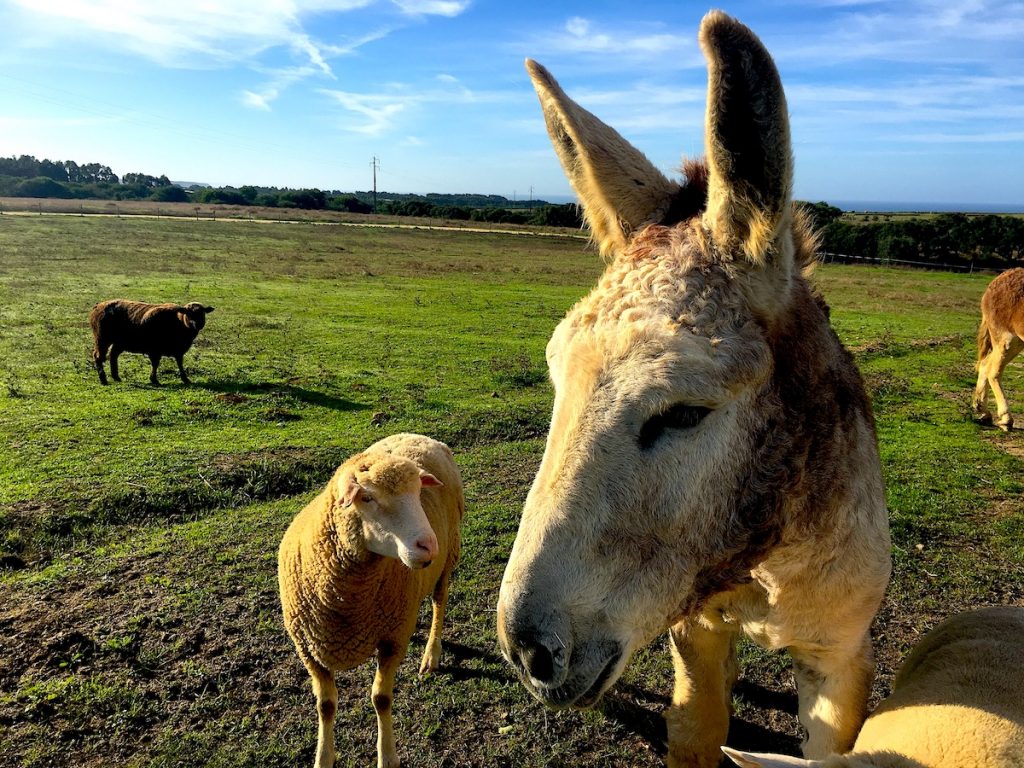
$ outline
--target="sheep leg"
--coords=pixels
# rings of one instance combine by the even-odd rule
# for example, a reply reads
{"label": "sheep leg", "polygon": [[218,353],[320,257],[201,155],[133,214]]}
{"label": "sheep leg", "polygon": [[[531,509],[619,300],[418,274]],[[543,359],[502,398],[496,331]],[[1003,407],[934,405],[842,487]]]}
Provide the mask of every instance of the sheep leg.
{"label": "sheep leg", "polygon": [[405,655],[407,644],[384,641],[378,647],[377,669],[372,688],[372,702],[377,716],[378,728],[378,768],[399,768],[400,764],[393,728],[392,713],[392,699],[395,676],[398,668]]}
{"label": "sheep leg", "polygon": [[729,725],[731,689],[737,674],[735,647],[736,633],[731,628],[713,627],[698,617],[683,620],[670,629],[671,650],[675,675],[675,684],[671,706],[665,713],[668,737],[667,763],[670,768],[717,768],[721,760],[720,745],[725,744]]}
{"label": "sheep leg", "polygon": [[159,386],[159,382],[157,375],[158,367],[162,356],[158,354],[150,354],[149,357],[152,367],[150,379],[151,384],[155,386]]}
{"label": "sheep leg", "polygon": [[311,676],[313,692],[316,698],[318,718],[318,735],[317,750],[314,768],[333,768],[335,761],[334,723],[338,704],[338,691],[333,673],[312,660],[307,660],[306,665]]}
{"label": "sheep leg", "polygon": [[184,384],[188,385],[191,383],[185,372],[183,365],[183,355],[176,355],[175,358],[180,376],[181,379]]}
{"label": "sheep leg", "polygon": [[449,572],[446,568],[435,587],[432,597],[432,621],[426,648],[423,655],[419,671],[421,677],[430,674],[438,669],[441,656],[441,639],[442,627],[445,616],[449,587]]}
{"label": "sheep leg", "polygon": [[114,381],[119,382],[121,381],[119,374],[118,359],[122,351],[122,349],[115,345],[112,345],[110,349],[110,365],[111,377]]}
{"label": "sheep leg", "polygon": [[94,364],[99,376],[100,384],[107,385],[108,383],[104,368],[104,364],[110,344],[97,339],[94,350],[93,355]]}
{"label": "sheep leg", "polygon": [[802,746],[804,756],[809,759],[823,759],[833,752],[844,753],[851,749],[866,715],[867,701],[875,668],[869,634],[865,633],[860,643],[851,653],[846,649],[789,649],[794,659],[794,674],[797,682],[799,706],[799,718],[809,736]]}

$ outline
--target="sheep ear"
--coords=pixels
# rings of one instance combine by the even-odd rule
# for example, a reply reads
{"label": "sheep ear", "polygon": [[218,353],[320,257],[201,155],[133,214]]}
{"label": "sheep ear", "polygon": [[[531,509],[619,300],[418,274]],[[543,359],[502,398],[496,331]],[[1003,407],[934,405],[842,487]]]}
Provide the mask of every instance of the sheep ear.
{"label": "sheep ear", "polygon": [[423,487],[442,487],[443,483],[433,475],[424,471],[421,471],[420,476],[421,483]]}
{"label": "sheep ear", "polygon": [[670,181],[638,150],[613,129],[570,99],[547,70],[537,62],[527,59],[526,68],[540,100],[549,136],[567,177],[578,195],[588,223],[603,255],[608,256],[623,248],[631,231],[659,216],[659,209],[666,208],[679,186]]}
{"label": "sheep ear", "polygon": [[347,507],[352,505],[359,494],[364,490],[360,484],[356,481],[353,475],[347,473],[338,480],[338,497],[341,502],[342,506]]}
{"label": "sheep ear", "polygon": [[188,329],[192,330],[196,330],[197,326],[194,320],[189,316],[187,312],[183,311],[179,311],[177,315],[179,319]]}
{"label": "sheep ear", "polygon": [[723,746],[722,750],[739,768],[813,768],[821,765],[821,761],[815,761],[781,755],[744,752]]}
{"label": "sheep ear", "polygon": [[699,41],[708,63],[708,88],[705,130],[705,142],[709,169],[708,200],[704,221],[716,243],[725,248],[738,244],[753,263],[765,263],[774,243],[788,222],[792,182],[792,156],[786,101],[779,74],[771,57],[759,39],[745,26],[718,10],[705,15],[700,28]]}
{"label": "sheep ear", "polygon": [[215,308],[212,306],[205,306],[204,308],[204,312],[208,314],[213,312]]}

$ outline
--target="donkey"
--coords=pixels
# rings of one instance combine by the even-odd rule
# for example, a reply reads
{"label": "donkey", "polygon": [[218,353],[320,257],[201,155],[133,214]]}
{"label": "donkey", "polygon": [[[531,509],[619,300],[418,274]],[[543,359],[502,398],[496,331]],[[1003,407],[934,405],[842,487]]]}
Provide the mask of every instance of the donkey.
{"label": "donkey", "polygon": [[1006,366],[1024,347],[1024,268],[1015,268],[1002,273],[991,282],[984,293],[981,302],[982,317],[977,336],[978,351],[976,365],[978,377],[973,399],[973,407],[977,418],[982,422],[991,423],[992,417],[986,406],[987,388],[991,387],[997,406],[996,424],[1006,432],[1013,428],[1013,419],[1000,383],[1000,378]]}
{"label": "donkey", "polygon": [[773,60],[750,29],[715,10],[702,21],[699,38],[710,69],[705,129],[707,164],[687,161],[682,182],[672,183],[614,130],[571,101],[543,66],[526,61],[557,154],[581,201],[591,232],[609,263],[596,288],[567,313],[548,342],[547,359],[555,394],[550,432],[501,584],[497,618],[500,649],[533,695],[551,707],[592,706],[619,677],[632,654],[669,629],[676,682],[667,718],[670,766],[717,767],[729,723],[730,690],[737,674],[735,642],[741,630],[763,647],[788,650],[795,662],[800,718],[808,732],[803,753],[814,758],[850,748],[863,720],[874,667],[869,630],[891,572],[890,539],[873,416],[860,374],[828,323],[828,307],[805,280],[816,246],[804,217],[791,203],[792,166],[786,101]]}

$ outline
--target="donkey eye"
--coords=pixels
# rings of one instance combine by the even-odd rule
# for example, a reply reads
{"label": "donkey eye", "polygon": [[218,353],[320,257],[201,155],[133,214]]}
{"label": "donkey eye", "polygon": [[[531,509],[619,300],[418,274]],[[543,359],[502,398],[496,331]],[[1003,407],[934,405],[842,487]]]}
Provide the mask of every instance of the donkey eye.
{"label": "donkey eye", "polygon": [[666,429],[689,429],[699,424],[707,414],[711,412],[711,408],[684,404],[676,404],[661,413],[649,418],[641,428],[638,439],[641,449],[650,449],[664,433]]}

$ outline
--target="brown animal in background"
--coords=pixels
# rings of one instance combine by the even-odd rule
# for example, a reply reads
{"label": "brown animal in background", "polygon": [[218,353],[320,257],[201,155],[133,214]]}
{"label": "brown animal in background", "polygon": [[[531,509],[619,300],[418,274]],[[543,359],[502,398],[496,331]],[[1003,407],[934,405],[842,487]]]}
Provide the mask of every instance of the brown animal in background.
{"label": "brown animal in background", "polygon": [[1003,272],[990,283],[981,299],[981,311],[982,317],[977,336],[978,351],[976,365],[978,379],[973,398],[973,406],[977,418],[986,423],[992,423],[992,417],[986,406],[987,388],[991,387],[997,406],[997,418],[995,422],[1002,430],[1012,430],[1013,422],[1000,382],[1000,378],[1006,366],[1024,347],[1024,268],[1015,268]]}
{"label": "brown animal in background", "polygon": [[708,164],[688,163],[682,184],[670,181],[622,136],[571,100],[542,66],[527,62],[556,152],[580,199],[595,239],[610,262],[596,288],[567,313],[548,343],[547,358],[555,395],[550,432],[502,582],[497,617],[500,646],[532,694],[552,707],[591,706],[616,682],[632,655],[668,629],[677,681],[667,718],[669,767],[718,767],[729,724],[730,691],[737,674],[735,643],[741,632],[768,649],[787,649],[794,660],[800,719],[808,733],[803,754],[814,759],[850,749],[864,718],[874,667],[869,629],[891,572],[888,520],[871,406],[856,366],[830,326],[827,306],[804,276],[814,261],[815,240],[791,202],[792,164],[787,108],[778,73],[768,52],[749,29],[719,11],[704,18],[698,35],[710,69],[705,134]]}
{"label": "brown animal in background", "polygon": [[186,384],[190,383],[183,367],[183,356],[190,348],[198,333],[205,325],[207,314],[214,311],[214,307],[192,302],[185,305],[167,304],[154,304],[122,299],[116,299],[97,303],[90,312],[89,319],[95,341],[93,359],[101,384],[108,384],[103,365],[109,348],[111,377],[119,382],[118,357],[122,352],[137,352],[148,356],[152,366],[150,381],[153,385],[160,385],[156,374],[162,356],[174,357],[182,382]]}

